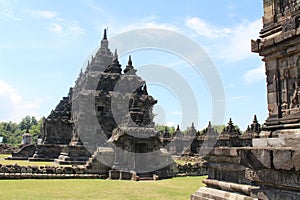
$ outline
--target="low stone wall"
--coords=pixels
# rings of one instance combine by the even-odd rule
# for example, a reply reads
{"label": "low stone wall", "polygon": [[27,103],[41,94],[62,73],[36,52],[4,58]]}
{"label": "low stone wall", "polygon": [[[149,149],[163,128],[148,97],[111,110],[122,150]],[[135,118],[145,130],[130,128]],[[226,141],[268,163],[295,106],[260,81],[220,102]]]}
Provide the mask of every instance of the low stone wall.
{"label": "low stone wall", "polygon": [[0,154],[10,154],[15,151],[18,147],[14,147],[10,145],[6,144],[0,144]]}
{"label": "low stone wall", "polygon": [[[0,164],[0,179],[54,179],[59,178],[57,179],[72,178],[99,178],[103,179],[108,178],[108,169],[106,172],[100,173],[99,172],[95,173],[89,169],[83,166],[24,166],[20,166],[16,164],[14,165],[4,165]],[[177,164],[178,172],[177,174],[174,174],[174,176],[198,176],[207,175],[207,168],[200,163],[190,164],[191,163],[182,165]]]}
{"label": "low stone wall", "polygon": [[26,179],[26,178],[30,179],[57,178],[107,178],[107,174],[99,174],[87,173],[86,168],[84,167],[72,166],[74,167],[65,166],[67,167],[57,166],[30,166],[8,165],[1,165],[0,163],[0,179]]}
{"label": "low stone wall", "polygon": [[189,163],[185,164],[182,165],[178,164],[177,163],[178,172],[177,176],[183,176],[181,175],[192,176],[200,176],[207,175],[207,167],[202,165],[202,163],[196,163],[194,164]]}
{"label": "low stone wall", "polygon": [[23,173],[0,173],[0,179],[105,179],[108,177],[104,176],[95,174],[41,174]]}

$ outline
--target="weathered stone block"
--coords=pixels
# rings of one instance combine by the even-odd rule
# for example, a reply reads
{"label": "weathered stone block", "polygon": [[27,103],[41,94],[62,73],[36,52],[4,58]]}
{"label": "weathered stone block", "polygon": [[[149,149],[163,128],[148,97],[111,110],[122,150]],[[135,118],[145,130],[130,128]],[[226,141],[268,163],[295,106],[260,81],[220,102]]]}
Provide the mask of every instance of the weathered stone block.
{"label": "weathered stone block", "polygon": [[286,146],[296,148],[300,148],[300,138],[285,138],[285,140]]}
{"label": "weathered stone block", "polygon": [[233,199],[238,200],[252,200],[256,199],[249,196],[238,194],[233,193],[224,191],[217,189],[205,187],[202,187],[198,190],[197,190],[195,194],[191,195],[190,199],[193,200],[210,200],[214,199],[225,200]]}
{"label": "weathered stone block", "polygon": [[64,166],[63,173],[68,174],[73,174],[74,173],[74,169],[71,167],[65,167]]}
{"label": "weathered stone block", "polygon": [[287,150],[273,150],[273,164],[275,168],[276,169],[291,170],[293,167],[292,156],[291,151]]}
{"label": "weathered stone block", "polygon": [[266,149],[256,149],[250,148],[248,149],[243,149],[241,152],[240,150],[241,161],[241,165],[242,163],[245,167],[249,167],[255,169],[271,168],[271,154],[270,150]]}
{"label": "weathered stone block", "polygon": [[0,173],[6,173],[7,171],[7,167],[6,166],[2,166],[0,169]]}
{"label": "weathered stone block", "polygon": [[222,162],[229,163],[233,163],[237,164],[240,163],[240,158],[238,157],[221,156],[207,156],[206,159],[207,161],[212,162]]}
{"label": "weathered stone block", "polygon": [[285,147],[286,145],[284,138],[268,138],[267,141],[268,147]]}
{"label": "weathered stone block", "polygon": [[262,149],[255,149],[251,150],[252,151],[250,152],[254,155],[258,162],[259,162],[264,166],[267,168],[271,168],[271,155],[270,150]]}
{"label": "weathered stone block", "polygon": [[120,173],[120,179],[123,180],[130,180],[132,176],[130,172],[122,171]]}
{"label": "weathered stone block", "polygon": [[296,171],[300,171],[300,150],[294,150],[296,151],[292,151],[292,160]]}
{"label": "weathered stone block", "polygon": [[22,167],[20,172],[23,173],[27,173],[27,169],[28,168]]}
{"label": "weathered stone block", "polygon": [[296,137],[300,138],[300,129],[289,129],[285,130],[280,130],[273,132],[277,134],[279,138],[296,138]]}
{"label": "weathered stone block", "polygon": [[121,178],[121,172],[118,170],[109,170],[109,179],[118,180]]}
{"label": "weathered stone block", "polygon": [[27,167],[27,173],[31,174],[33,172],[31,167]]}
{"label": "weathered stone block", "polygon": [[222,156],[226,155],[227,156],[238,156],[238,153],[236,148],[214,148],[212,154],[213,154],[217,156],[221,155]]}
{"label": "weathered stone block", "polygon": [[[261,138],[268,138],[271,134],[271,132],[269,131],[261,131],[259,135]],[[270,93],[269,96],[271,95]],[[271,98],[271,97],[270,96],[270,98]]]}
{"label": "weathered stone block", "polygon": [[253,147],[267,147],[268,142],[266,141],[269,139],[265,138],[254,138],[252,141]]}

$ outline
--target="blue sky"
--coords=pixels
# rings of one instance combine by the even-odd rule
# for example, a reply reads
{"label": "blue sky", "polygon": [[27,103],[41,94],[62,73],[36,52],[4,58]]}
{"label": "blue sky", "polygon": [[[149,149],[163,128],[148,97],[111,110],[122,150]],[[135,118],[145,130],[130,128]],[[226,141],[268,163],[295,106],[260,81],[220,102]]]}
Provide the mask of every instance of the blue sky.
{"label": "blue sky", "polygon": [[[250,46],[250,39],[256,39],[262,26],[261,18],[263,14],[262,1],[244,0],[201,1],[197,0],[191,1],[112,1],[80,0],[76,1],[46,0],[42,1],[32,0],[0,0],[0,117],[0,121],[18,121],[26,115],[34,115],[38,117],[47,116],[63,96],[67,95],[69,87],[73,86],[82,66],[88,57],[99,44],[104,28],[109,27],[108,36],[113,37],[124,32],[141,28],[161,28],[175,31],[184,35],[194,41],[203,48],[212,60],[221,77],[226,97],[226,110],[224,124],[231,117],[236,125],[237,123],[243,131],[251,122],[255,113],[262,124],[267,116],[266,88],[263,63],[257,54],[251,53]],[[164,52],[149,50],[145,50],[132,53],[133,63],[136,68],[149,64],[156,64],[168,66],[177,71],[190,85],[195,93],[198,103],[197,107],[199,111],[199,118],[196,123],[199,129],[205,127],[211,118],[212,112],[211,97],[203,80],[200,76],[196,76],[189,64],[177,57]],[[171,125],[181,124],[184,128],[188,125],[181,123],[182,113],[180,103],[173,93],[154,84],[150,85],[149,92],[160,101],[155,111],[160,115],[155,119],[160,123]],[[127,56],[122,56],[120,60],[122,65],[126,66]]]}

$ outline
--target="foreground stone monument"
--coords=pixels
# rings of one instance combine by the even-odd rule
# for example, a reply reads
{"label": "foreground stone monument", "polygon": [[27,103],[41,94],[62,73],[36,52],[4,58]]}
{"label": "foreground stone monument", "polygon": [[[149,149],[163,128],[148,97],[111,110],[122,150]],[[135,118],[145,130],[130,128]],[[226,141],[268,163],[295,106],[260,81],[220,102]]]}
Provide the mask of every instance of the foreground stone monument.
{"label": "foreground stone monument", "polygon": [[253,139],[252,143],[253,147],[215,148],[206,157],[208,169],[208,178],[203,181],[207,186],[199,189],[195,194],[191,196],[191,199],[250,199],[286,199],[293,200],[300,199],[300,101],[299,97],[300,91],[300,22],[300,2],[295,0],[263,0],[264,6],[263,28],[260,33],[260,39],[251,42],[252,50],[262,56],[265,63],[267,86],[267,94],[269,115],[264,125],[263,130],[259,133],[258,138]]}

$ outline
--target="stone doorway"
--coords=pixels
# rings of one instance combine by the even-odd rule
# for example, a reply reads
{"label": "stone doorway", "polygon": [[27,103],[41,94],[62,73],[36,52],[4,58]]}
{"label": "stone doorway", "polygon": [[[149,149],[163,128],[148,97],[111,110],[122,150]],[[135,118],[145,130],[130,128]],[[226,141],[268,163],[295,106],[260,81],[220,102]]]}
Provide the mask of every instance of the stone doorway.
{"label": "stone doorway", "polygon": [[145,169],[146,161],[144,152],[145,153],[147,153],[147,144],[145,143],[136,143],[135,146],[135,169],[136,171],[140,171],[144,169]]}

